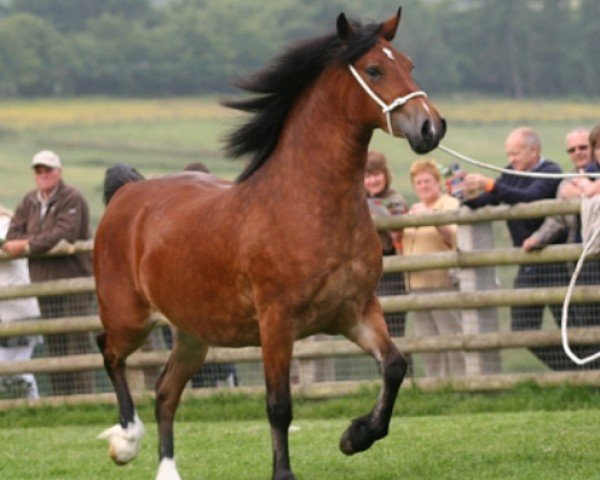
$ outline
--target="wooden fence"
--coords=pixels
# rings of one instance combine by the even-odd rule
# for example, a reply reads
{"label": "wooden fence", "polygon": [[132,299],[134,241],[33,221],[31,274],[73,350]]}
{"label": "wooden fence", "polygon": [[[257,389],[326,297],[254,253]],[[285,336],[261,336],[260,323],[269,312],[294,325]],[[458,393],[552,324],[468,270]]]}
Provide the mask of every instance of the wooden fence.
{"label": "wooden fence", "polygon": [[[457,268],[465,270],[487,266],[576,261],[583,250],[580,245],[561,245],[527,253],[515,248],[497,248],[406,257],[398,256],[384,258],[384,271],[397,272],[436,268]],[[466,310],[505,306],[562,303],[566,293],[566,286],[544,289],[466,291],[415,295],[411,294],[380,298],[385,312],[454,308]],[[448,336],[395,338],[395,343],[405,353],[417,353],[453,350],[481,353],[517,348],[561,345],[560,330],[510,332],[496,331]],[[560,202],[547,200],[533,203],[513,206],[488,207],[473,211],[467,209],[377,220],[379,229],[397,229],[401,227],[455,223],[461,225],[510,219],[532,218],[554,214],[570,214],[579,212],[579,201]],[[506,388],[529,379],[543,385],[555,385],[563,382],[600,386],[600,371],[554,372],[531,374],[486,374],[482,370],[464,377],[441,379],[409,379],[406,385],[417,384],[424,389],[448,385],[457,389],[495,389]],[[23,373],[45,373],[103,369],[99,353],[65,357],[37,358],[26,361],[0,363],[0,376]],[[15,336],[102,330],[98,316],[40,320],[0,325],[0,338]],[[94,291],[93,277],[45,282],[23,286],[0,287],[0,300],[36,296],[48,296],[80,293]],[[297,342],[293,357],[301,363],[338,357],[357,357],[365,355],[357,346],[347,341],[333,338],[319,341],[304,340]],[[134,380],[134,397],[152,395],[138,378],[142,368],[165,365],[169,351],[140,351],[131,356],[128,362]],[[292,388],[307,396],[318,396],[351,391],[360,387],[361,382],[316,381],[308,375]],[[240,349],[212,348],[207,358],[209,363],[231,363],[260,362],[260,348],[249,347]],[[570,344],[600,344],[600,328],[579,328],[570,330]],[[600,289],[596,286],[575,287],[571,303],[600,302]],[[44,398],[33,403],[40,404],[69,401],[95,401],[102,399],[113,401],[112,393],[58,398]],[[92,250],[91,242],[58,246],[49,254],[60,255]],[[187,390],[186,395],[210,395],[211,389]],[[3,400],[0,405],[5,407],[31,401],[21,400]],[[262,387],[237,387],[242,391],[262,390]],[[9,259],[4,253],[0,253],[0,261]],[[157,323],[165,322],[157,316]]]}

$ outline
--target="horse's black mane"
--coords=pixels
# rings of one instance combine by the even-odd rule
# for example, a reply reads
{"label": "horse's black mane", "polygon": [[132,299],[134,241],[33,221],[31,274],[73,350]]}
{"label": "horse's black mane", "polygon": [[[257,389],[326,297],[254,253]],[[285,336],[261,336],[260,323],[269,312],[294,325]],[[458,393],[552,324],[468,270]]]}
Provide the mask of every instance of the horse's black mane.
{"label": "horse's black mane", "polygon": [[238,87],[256,95],[246,99],[227,101],[223,105],[253,114],[249,120],[226,138],[226,152],[235,158],[248,154],[252,155],[251,161],[237,179],[238,184],[249,177],[263,165],[276,146],[286,115],[297,96],[332,62],[337,62],[341,65],[352,63],[373,47],[376,42],[380,24],[370,24],[363,27],[355,22],[351,25],[354,33],[348,38],[342,41],[336,33],[310,39],[297,44],[272,61],[268,67],[236,83]]}

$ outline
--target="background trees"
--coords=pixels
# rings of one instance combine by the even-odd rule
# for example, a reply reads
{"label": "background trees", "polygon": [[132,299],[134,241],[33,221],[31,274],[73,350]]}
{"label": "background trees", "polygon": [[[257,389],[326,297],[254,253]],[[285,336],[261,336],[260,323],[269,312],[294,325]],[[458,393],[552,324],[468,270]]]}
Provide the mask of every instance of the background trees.
{"label": "background trees", "polygon": [[[366,3],[360,0],[331,0],[325,3],[306,0],[255,0],[249,3],[230,0],[0,0],[0,96],[90,95],[156,96],[202,94],[228,91],[231,79],[259,68],[285,45],[293,40],[333,30],[338,13],[344,11],[352,17],[365,21],[385,19],[397,8],[397,0],[388,0]],[[404,17],[396,44],[416,60],[415,78],[428,90],[438,93],[471,92],[517,97],[546,96],[598,96],[600,92],[600,25],[597,21],[597,0],[405,0]]]}

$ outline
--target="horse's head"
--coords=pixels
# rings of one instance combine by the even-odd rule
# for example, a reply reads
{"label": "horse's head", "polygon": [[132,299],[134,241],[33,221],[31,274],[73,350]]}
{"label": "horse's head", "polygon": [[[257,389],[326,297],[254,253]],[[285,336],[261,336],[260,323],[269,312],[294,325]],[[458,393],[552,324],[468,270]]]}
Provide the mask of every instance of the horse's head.
{"label": "horse's head", "polygon": [[[417,153],[426,153],[437,147],[446,130],[446,123],[423,91],[418,88],[411,75],[413,65],[411,60],[392,46],[391,42],[395,36],[401,17],[401,8],[397,14],[378,26],[376,32],[377,36],[374,45],[365,53],[354,59],[350,53],[349,71],[356,80],[356,86],[361,86],[360,95],[369,97],[367,111],[371,112],[377,125],[392,135],[407,138],[412,149]],[[354,28],[343,13],[337,18],[337,32],[340,39],[351,51],[354,44],[360,43],[361,31]]]}

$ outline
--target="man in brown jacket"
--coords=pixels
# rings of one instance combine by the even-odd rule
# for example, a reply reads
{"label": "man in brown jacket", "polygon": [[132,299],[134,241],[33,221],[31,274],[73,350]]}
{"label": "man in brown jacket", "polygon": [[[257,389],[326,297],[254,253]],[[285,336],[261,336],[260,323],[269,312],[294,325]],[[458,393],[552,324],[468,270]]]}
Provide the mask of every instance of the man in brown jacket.
{"label": "man in brown jacket", "polygon": [[[36,189],[26,194],[17,208],[10,225],[3,248],[8,253],[13,256],[46,252],[62,240],[72,243],[78,240],[88,240],[91,236],[89,221],[89,209],[86,201],[78,190],[64,183],[62,179],[62,166],[59,157],[53,152],[46,150],[37,153],[33,158],[32,165]],[[88,277],[92,275],[91,254],[83,254],[60,256],[48,258],[29,258],[30,277],[32,282],[79,277]],[[92,294],[80,294],[38,298],[43,318],[59,318],[93,314],[94,299]],[[93,352],[91,337],[86,333],[48,335],[45,340],[48,356],[54,356]],[[50,375],[53,395],[90,392],[92,387],[91,373],[65,373]]]}

